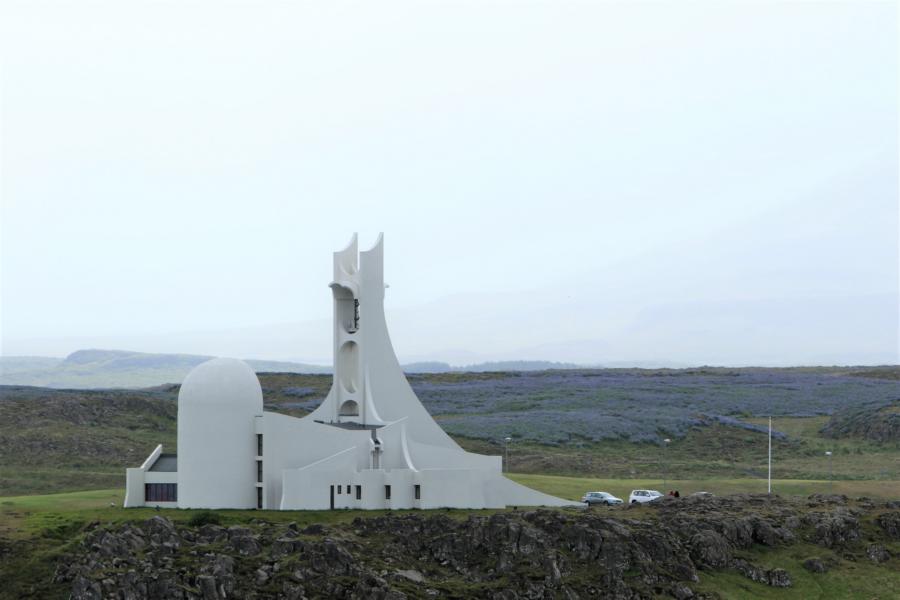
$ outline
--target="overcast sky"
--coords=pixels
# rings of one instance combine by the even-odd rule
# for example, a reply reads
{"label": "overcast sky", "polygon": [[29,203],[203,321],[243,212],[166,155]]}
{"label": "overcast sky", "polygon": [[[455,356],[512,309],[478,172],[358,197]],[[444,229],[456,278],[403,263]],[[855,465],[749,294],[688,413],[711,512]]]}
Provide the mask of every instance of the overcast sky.
{"label": "overcast sky", "polygon": [[898,19],[896,2],[675,3],[471,2],[386,3],[4,2],[0,14],[2,63],[0,301],[3,355],[63,355],[84,346],[328,362],[331,256],[358,230],[364,249],[385,231],[388,321],[400,359],[476,360],[526,358],[596,363],[751,364],[896,363],[898,354]]}

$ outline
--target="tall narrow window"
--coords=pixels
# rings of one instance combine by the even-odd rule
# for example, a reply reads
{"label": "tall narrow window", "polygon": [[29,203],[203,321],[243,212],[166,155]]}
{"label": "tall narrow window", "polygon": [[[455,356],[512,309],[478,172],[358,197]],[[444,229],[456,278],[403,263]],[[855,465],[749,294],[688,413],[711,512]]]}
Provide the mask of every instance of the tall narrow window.
{"label": "tall narrow window", "polygon": [[263,480],[263,464],[261,460],[257,460],[256,462],[257,466],[257,482],[262,484]]}
{"label": "tall narrow window", "polygon": [[421,499],[421,491],[420,486],[421,485],[418,484],[414,485],[414,496],[416,500],[417,500]]}
{"label": "tall narrow window", "polygon": [[385,485],[385,499],[389,500],[390,498],[391,500],[391,486],[389,485]]}
{"label": "tall narrow window", "polygon": [[356,498],[357,500],[361,500],[361,485],[356,485],[355,488],[356,494]]}
{"label": "tall narrow window", "polygon": [[263,507],[263,490],[260,486],[257,489],[257,509],[262,509]]}
{"label": "tall narrow window", "polygon": [[257,439],[257,456],[262,456],[263,454],[263,436],[262,434],[258,434],[256,435]]}

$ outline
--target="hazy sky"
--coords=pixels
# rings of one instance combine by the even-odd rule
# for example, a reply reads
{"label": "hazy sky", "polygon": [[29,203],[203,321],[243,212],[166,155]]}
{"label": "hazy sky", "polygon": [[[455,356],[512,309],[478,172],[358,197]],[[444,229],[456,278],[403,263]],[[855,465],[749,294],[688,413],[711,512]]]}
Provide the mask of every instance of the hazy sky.
{"label": "hazy sky", "polygon": [[896,2],[683,3],[465,2],[373,3],[3,2],[1,6],[0,189],[0,303],[3,355],[63,355],[84,346],[329,361],[331,254],[359,230],[363,248],[385,231],[388,322],[400,358],[469,361],[506,358],[732,364],[884,363],[898,361],[898,19]]}

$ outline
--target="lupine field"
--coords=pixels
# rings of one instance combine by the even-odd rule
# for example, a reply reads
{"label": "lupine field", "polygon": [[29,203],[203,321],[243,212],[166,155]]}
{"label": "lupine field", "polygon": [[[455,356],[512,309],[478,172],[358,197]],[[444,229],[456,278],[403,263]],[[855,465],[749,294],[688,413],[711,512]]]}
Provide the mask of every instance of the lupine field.
{"label": "lupine field", "polygon": [[[476,439],[497,440],[510,435],[513,439],[549,445],[569,445],[618,439],[633,442],[661,443],[662,438],[681,438],[693,427],[716,423],[761,431],[763,426],[746,423],[743,419],[755,417],[800,417],[830,415],[844,408],[885,405],[900,398],[900,382],[883,376],[867,376],[866,371],[814,369],[753,369],[629,370],[603,369],[480,374],[418,374],[408,376],[412,386],[429,411],[450,434]],[[281,405],[310,411],[322,400],[312,387],[283,388],[282,394],[292,398]]]}

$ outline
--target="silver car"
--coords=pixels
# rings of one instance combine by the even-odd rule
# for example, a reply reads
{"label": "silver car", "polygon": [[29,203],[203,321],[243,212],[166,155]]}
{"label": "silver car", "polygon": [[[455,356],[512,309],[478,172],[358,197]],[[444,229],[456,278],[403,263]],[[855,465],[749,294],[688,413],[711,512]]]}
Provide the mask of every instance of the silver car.
{"label": "silver car", "polygon": [[589,505],[599,504],[608,506],[622,504],[623,500],[612,495],[606,492],[598,491],[596,492],[588,492],[582,497],[581,501]]}

